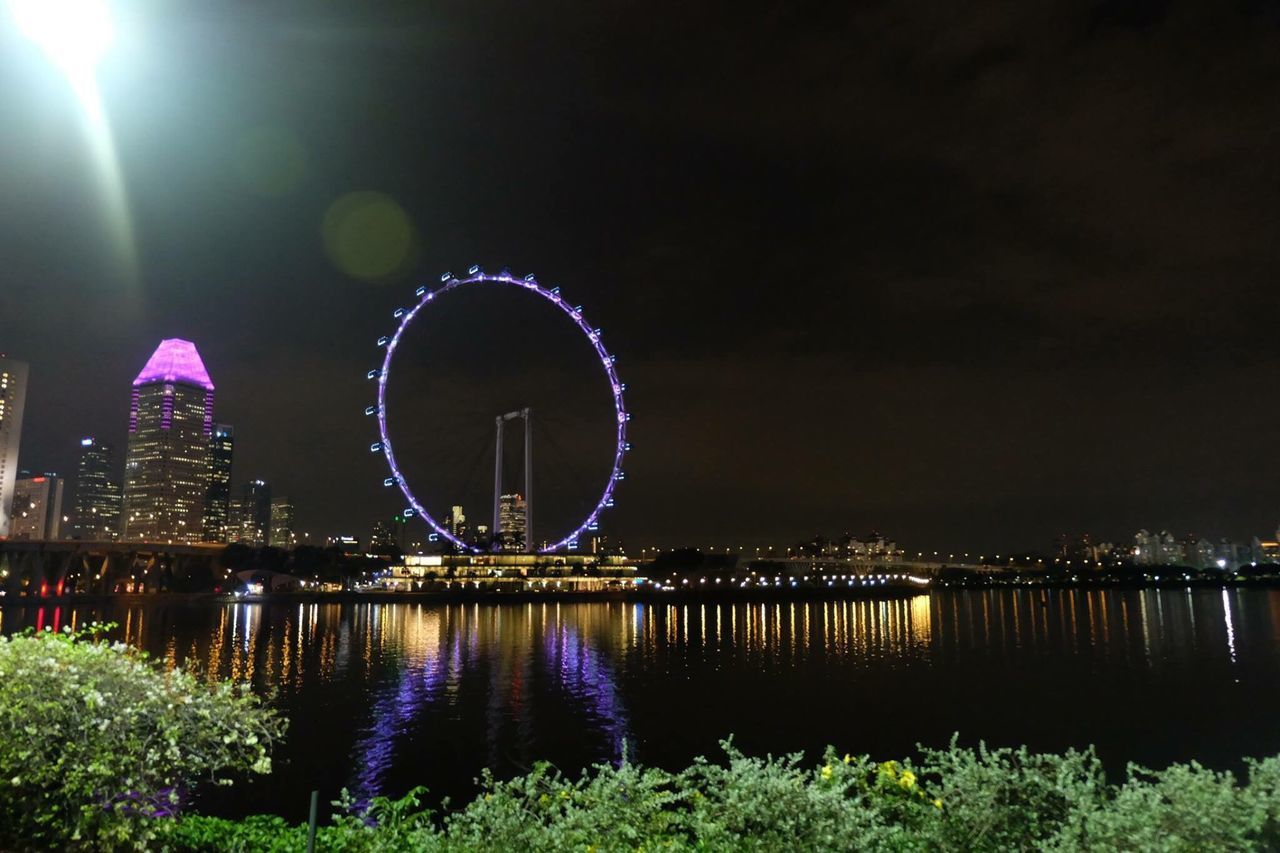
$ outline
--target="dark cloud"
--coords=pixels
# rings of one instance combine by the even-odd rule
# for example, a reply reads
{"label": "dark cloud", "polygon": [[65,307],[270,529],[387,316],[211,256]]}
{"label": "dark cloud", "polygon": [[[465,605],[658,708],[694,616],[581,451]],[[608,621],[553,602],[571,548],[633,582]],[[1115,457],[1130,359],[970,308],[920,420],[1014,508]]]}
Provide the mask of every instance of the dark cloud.
{"label": "dark cloud", "polygon": [[[1275,527],[1268,424],[1275,421],[1276,201],[1280,194],[1280,38],[1275,3],[1000,3],[971,8],[888,2],[743,7],[739,4],[327,4],[121,6],[122,36],[102,75],[139,239],[140,281],[122,275],[103,226],[74,106],[33,50],[6,36],[0,56],[0,317],[0,347],[33,363],[24,463],[67,469],[81,432],[123,438],[127,382],[162,335],[196,339],[219,386],[219,415],[238,426],[237,479],[263,475],[294,495],[306,527],[359,530],[390,509],[363,415],[374,342],[417,281],[477,261],[552,277],[597,317],[631,387],[637,450],[612,528],[634,543],[776,538],[879,525],[909,543],[982,549],[1037,546],[1068,527],[1116,537],[1144,525],[1241,537]],[[405,209],[414,230],[412,267],[385,283],[355,281],[333,267],[320,228],[334,201],[363,190],[384,193]],[[551,358],[485,363],[479,354],[453,378],[505,368],[501,381],[552,390],[570,381]],[[244,162],[267,138],[288,162]],[[474,406],[497,405],[490,383],[476,386]]]}

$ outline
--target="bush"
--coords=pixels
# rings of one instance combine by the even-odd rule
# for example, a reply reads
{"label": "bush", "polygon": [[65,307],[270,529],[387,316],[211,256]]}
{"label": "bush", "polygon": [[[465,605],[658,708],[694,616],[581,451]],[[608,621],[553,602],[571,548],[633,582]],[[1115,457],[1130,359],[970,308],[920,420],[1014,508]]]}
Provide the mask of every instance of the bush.
{"label": "bush", "polygon": [[[332,826],[319,828],[317,849],[336,851],[590,850],[597,851],[669,850],[978,851],[1033,850],[1179,851],[1280,849],[1280,757],[1251,763],[1246,784],[1194,764],[1174,766],[1158,774],[1133,766],[1124,785],[1108,786],[1092,751],[1040,756],[1021,749],[923,749],[920,764],[844,756],[828,750],[821,766],[805,769],[799,755],[759,758],[745,757],[726,742],[727,763],[699,761],[679,775],[633,765],[600,766],[571,780],[544,764],[525,776],[502,783],[485,774],[480,797],[440,820],[421,805],[421,788],[399,801],[376,798],[368,809],[354,809],[344,800]],[[189,816],[169,823],[160,841],[171,851],[304,851],[306,830],[270,816],[235,821]]]}
{"label": "bush", "polygon": [[93,626],[83,634],[41,632],[0,639],[0,849],[105,848],[144,847],[152,838],[161,817],[177,814],[188,786],[206,780],[226,785],[237,772],[270,773],[269,747],[283,734],[284,722],[243,687],[229,684],[204,685],[191,673],[178,668],[161,670],[135,649],[97,639],[108,626]]}

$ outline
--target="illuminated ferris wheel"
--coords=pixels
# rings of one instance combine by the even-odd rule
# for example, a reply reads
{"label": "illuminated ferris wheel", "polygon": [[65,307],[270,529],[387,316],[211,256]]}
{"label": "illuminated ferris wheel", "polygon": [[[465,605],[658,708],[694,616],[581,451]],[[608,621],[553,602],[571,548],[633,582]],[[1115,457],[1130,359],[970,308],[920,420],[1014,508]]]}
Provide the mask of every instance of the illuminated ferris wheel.
{"label": "illuminated ferris wheel", "polygon": [[574,548],[585,531],[596,530],[600,516],[605,509],[613,506],[615,489],[624,476],[622,460],[630,445],[626,439],[627,424],[631,417],[624,405],[625,386],[618,378],[614,358],[602,344],[600,329],[592,327],[583,317],[582,306],[572,305],[561,296],[559,287],[543,288],[532,274],[519,278],[505,269],[497,274],[486,273],[478,266],[471,266],[464,278],[445,272],[436,288],[421,286],[414,291],[417,301],[412,307],[396,309],[393,315],[399,323],[392,335],[379,338],[378,345],[386,349],[381,367],[368,371],[368,379],[377,381],[377,402],[365,410],[366,415],[377,417],[380,438],[369,449],[384,455],[391,471],[383,485],[398,487],[409,504],[403,515],[421,517],[439,537],[466,552],[478,553],[484,550],[481,545],[465,542],[426,510],[415,495],[397,462],[388,429],[387,389],[396,349],[412,322],[423,310],[451,292],[467,286],[498,285],[520,288],[545,299],[566,315],[584,335],[598,357],[611,391],[616,422],[616,438],[611,469],[598,499],[585,518],[545,547],[535,549],[533,536],[532,453],[530,439],[531,410],[526,408],[497,415],[495,419],[496,443],[493,526],[492,533],[495,543],[500,541],[503,515],[499,503],[502,487],[501,464],[505,424],[516,419],[523,420],[525,431],[524,453],[525,485],[523,529],[525,552],[549,553]]}

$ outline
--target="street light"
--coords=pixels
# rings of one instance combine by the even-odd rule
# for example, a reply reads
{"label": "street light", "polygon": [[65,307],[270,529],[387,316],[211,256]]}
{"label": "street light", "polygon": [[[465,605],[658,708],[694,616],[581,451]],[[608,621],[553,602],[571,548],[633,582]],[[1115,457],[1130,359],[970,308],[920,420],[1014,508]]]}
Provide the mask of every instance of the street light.
{"label": "street light", "polygon": [[95,69],[114,39],[114,29],[106,0],[8,0],[11,13],[19,29],[25,36],[39,45],[53,62],[66,74],[81,95],[86,84],[91,85]]}
{"label": "street light", "polygon": [[96,68],[114,42],[115,30],[107,0],[6,0],[10,15],[21,33],[40,47],[48,58],[66,77],[84,112],[88,142],[95,163],[108,225],[127,274],[131,279],[137,276],[136,251],[123,178],[96,77]]}

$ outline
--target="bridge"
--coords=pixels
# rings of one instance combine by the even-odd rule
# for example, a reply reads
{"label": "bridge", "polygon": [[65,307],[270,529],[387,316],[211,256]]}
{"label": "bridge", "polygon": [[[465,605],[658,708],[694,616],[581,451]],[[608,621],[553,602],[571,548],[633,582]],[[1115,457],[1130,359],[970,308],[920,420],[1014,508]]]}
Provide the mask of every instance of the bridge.
{"label": "bridge", "polygon": [[18,540],[0,540],[0,588],[8,601],[17,596],[38,597],[58,596],[71,591],[93,594],[128,592],[154,592],[185,588],[193,579],[200,579],[207,585],[210,579],[220,580],[232,571],[220,560],[227,546],[220,544],[184,544],[102,541]]}
{"label": "bridge", "polygon": [[868,574],[899,573],[903,572],[928,576],[936,576],[946,569],[983,573],[999,573],[1009,571],[1010,565],[983,563],[926,561],[903,559],[888,559],[868,557],[797,557],[787,556],[783,557],[762,557],[752,560],[745,560],[744,564],[749,568],[764,563],[784,566],[788,574],[802,573],[806,570],[824,574],[837,573]]}

